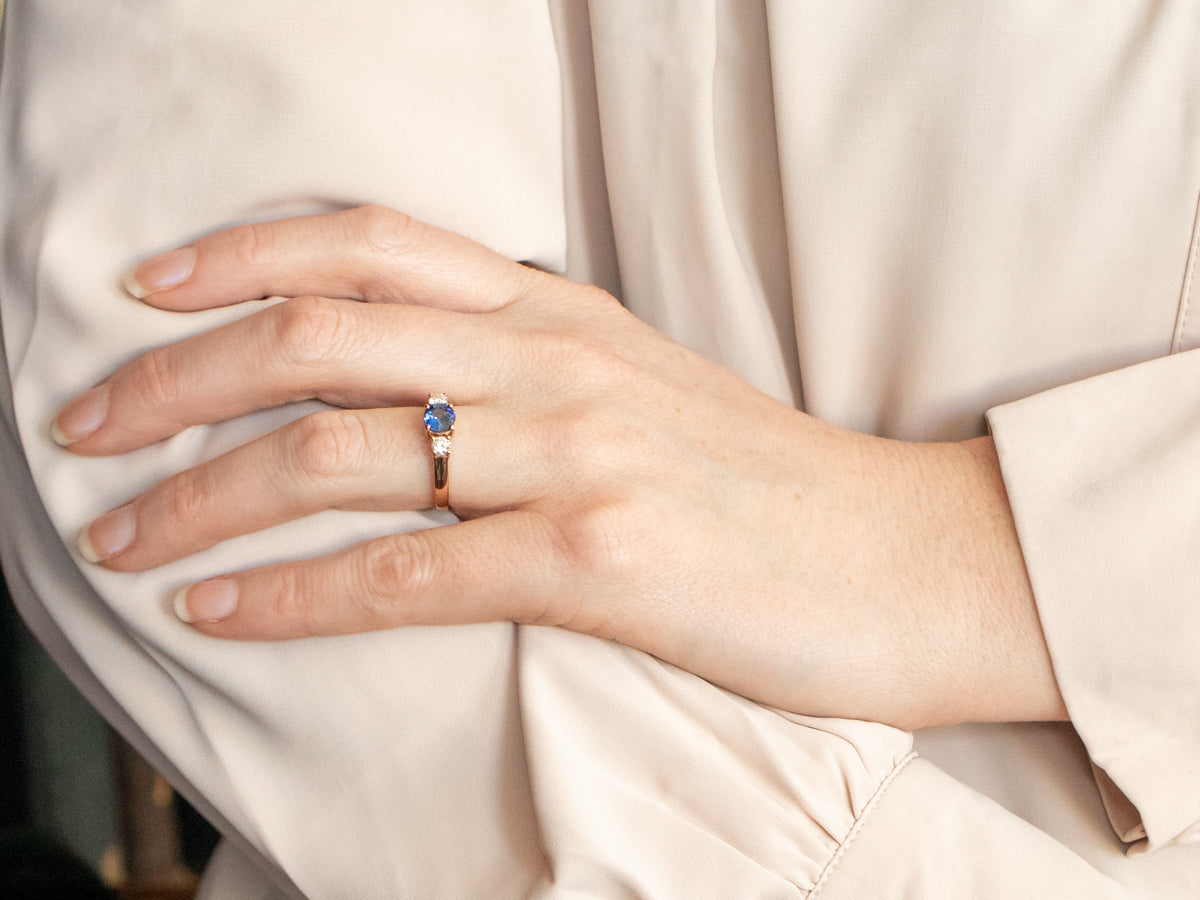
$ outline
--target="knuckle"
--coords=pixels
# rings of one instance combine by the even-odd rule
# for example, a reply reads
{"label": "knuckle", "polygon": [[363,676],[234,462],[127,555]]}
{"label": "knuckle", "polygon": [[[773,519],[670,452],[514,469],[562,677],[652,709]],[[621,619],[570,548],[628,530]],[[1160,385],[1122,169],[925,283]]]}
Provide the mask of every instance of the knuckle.
{"label": "knuckle", "polygon": [[170,406],[177,402],[181,396],[180,374],[177,365],[169,347],[152,349],[141,356],[137,361],[134,374],[136,383],[150,404],[157,407]]}
{"label": "knuckle", "polygon": [[207,470],[203,466],[180,473],[167,482],[169,492],[167,505],[168,513],[174,522],[184,526],[194,526],[206,518],[213,510],[213,486]]}
{"label": "knuckle", "polygon": [[570,462],[577,474],[573,480],[578,485],[596,485],[622,482],[631,468],[634,454],[638,453],[639,442],[626,425],[596,403],[587,402],[557,411],[549,439],[553,458]]}
{"label": "knuckle", "polygon": [[250,223],[233,228],[229,234],[230,247],[234,261],[244,269],[252,269],[263,263],[271,243],[270,230],[268,223]]}
{"label": "knuckle", "polygon": [[575,549],[576,541],[576,532],[569,524],[572,520],[571,516],[549,514],[544,511],[539,514],[535,512],[533,521],[537,523],[535,531],[535,537],[539,558],[544,561],[550,584],[567,585],[573,584],[578,574]]}
{"label": "knuckle", "polygon": [[608,391],[627,382],[633,376],[637,374],[637,367],[613,348],[600,332],[573,332],[558,335],[552,350],[552,361],[558,365],[558,371],[573,372],[582,386],[592,389],[602,385]]}
{"label": "knuckle", "polygon": [[562,530],[562,552],[575,570],[593,579],[621,583],[638,571],[638,550],[644,536],[637,523],[638,517],[630,514],[629,504],[620,499],[590,505],[577,512]]}
{"label": "knuckle", "polygon": [[285,363],[303,367],[318,366],[345,356],[354,339],[353,323],[348,305],[341,301],[318,297],[300,297],[274,306],[276,344]]}
{"label": "knuckle", "polygon": [[552,459],[572,461],[576,465],[584,466],[596,441],[604,437],[589,403],[575,403],[555,411],[552,428],[548,429],[546,440],[550,442],[546,447],[547,454]]}
{"label": "knuckle", "polygon": [[318,634],[324,631],[320,604],[313,599],[318,592],[306,589],[305,580],[299,571],[290,567],[281,567],[272,573],[270,598],[267,607],[273,620],[285,624],[286,629],[292,634]]}
{"label": "knuckle", "polygon": [[334,410],[311,414],[293,424],[294,438],[292,449],[295,470],[307,478],[324,481],[332,480],[358,472],[369,453],[370,441],[366,425],[361,415],[355,411]]}
{"label": "knuckle", "polygon": [[386,207],[377,205],[368,205],[352,211],[350,239],[364,249],[369,264],[362,267],[358,275],[357,292],[364,298],[395,298],[398,287],[394,278],[397,267],[406,262],[411,264],[420,234],[421,223],[411,217]]}
{"label": "knuckle", "polygon": [[583,398],[605,395],[611,397],[615,391],[622,389],[637,373],[636,367],[615,348],[601,330],[589,329],[585,323],[555,321],[545,322],[529,316],[522,310],[502,333],[509,343],[503,347],[510,362],[509,369],[521,373],[524,379],[532,378],[541,388],[554,391],[555,396]]}
{"label": "knuckle", "polygon": [[393,535],[373,542],[366,547],[363,556],[363,583],[366,589],[361,592],[359,601],[368,613],[377,613],[382,609],[395,613],[400,602],[421,597],[429,591],[434,581],[435,559],[428,542],[419,531],[414,533]]}
{"label": "knuckle", "polygon": [[[619,615],[613,599],[628,595],[630,576],[637,577],[635,553],[638,545],[627,520],[628,508],[618,501],[610,500],[580,506],[566,515],[542,515],[541,519],[544,535],[540,555],[546,566],[546,592],[542,594],[540,606],[529,606],[518,620],[525,624],[554,626],[613,639],[620,639]],[[586,595],[580,591],[580,584],[587,586]]]}
{"label": "knuckle", "polygon": [[616,310],[624,310],[622,304],[609,292],[595,285],[581,283],[578,287],[575,302],[584,305],[589,308],[593,307],[607,311]]}
{"label": "knuckle", "polygon": [[359,238],[370,252],[387,257],[393,256],[411,246],[419,229],[418,221],[405,214],[380,205],[373,204],[360,207],[354,211],[353,223]]}
{"label": "knuckle", "polygon": [[526,276],[524,282],[525,292],[536,296],[549,308],[576,317],[583,315],[594,321],[621,322],[634,317],[613,294],[597,286],[569,280],[559,275],[525,267]]}

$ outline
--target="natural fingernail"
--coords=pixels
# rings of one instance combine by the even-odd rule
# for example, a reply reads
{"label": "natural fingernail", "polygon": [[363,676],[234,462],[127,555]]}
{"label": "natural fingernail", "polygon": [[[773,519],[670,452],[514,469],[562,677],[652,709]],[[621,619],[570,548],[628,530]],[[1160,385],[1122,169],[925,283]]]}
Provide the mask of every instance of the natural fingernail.
{"label": "natural fingernail", "polygon": [[98,563],[123,551],[132,543],[136,533],[136,521],[134,512],[131,506],[122,506],[100,517],[80,531],[77,537],[77,545],[82,555],[91,563]]}
{"label": "natural fingernail", "polygon": [[50,429],[52,438],[61,446],[67,446],[90,435],[102,426],[107,416],[109,396],[109,388],[106,383],[91,389],[68,403],[60,412],[51,425]]}
{"label": "natural fingernail", "polygon": [[233,613],[237,606],[238,592],[236,583],[227,579],[214,579],[186,587],[177,592],[174,598],[174,607],[177,617],[187,623],[220,621]]}
{"label": "natural fingernail", "polygon": [[180,285],[190,277],[195,265],[196,253],[193,247],[185,247],[166,252],[143,262],[125,276],[123,283],[125,290],[136,298],[141,299],[150,294]]}

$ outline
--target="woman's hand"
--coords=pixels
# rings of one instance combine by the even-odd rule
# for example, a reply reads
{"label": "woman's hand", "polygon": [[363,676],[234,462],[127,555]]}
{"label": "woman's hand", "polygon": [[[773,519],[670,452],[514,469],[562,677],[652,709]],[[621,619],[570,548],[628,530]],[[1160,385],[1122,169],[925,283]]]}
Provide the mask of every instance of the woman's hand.
{"label": "woman's hand", "polygon": [[56,438],[80,455],[121,454],[197,425],[311,397],[335,405],[167,480],[92,523],[80,536],[83,553],[114,571],[140,571],[199,551],[225,539],[329,508],[414,509],[431,506],[431,445],[421,421],[426,397],[445,391],[458,412],[450,468],[451,503],[461,523],[373,540],[333,556],[222,575],[180,593],[180,614],[206,634],[223,638],[276,639],[413,625],[504,620],[569,628],[638,647],[755,700],[805,714],[868,718],[908,727],[971,719],[1057,718],[1063,716],[990,441],[917,446],[842,431],[785,406],[639,322],[604,292],[521,266],[466,240],[381,208],[367,209],[232,228],[150,261],[138,268],[130,290],[156,306],[181,312],[280,295],[291,298],[223,328],[144,354],[65,407],[54,424]]}

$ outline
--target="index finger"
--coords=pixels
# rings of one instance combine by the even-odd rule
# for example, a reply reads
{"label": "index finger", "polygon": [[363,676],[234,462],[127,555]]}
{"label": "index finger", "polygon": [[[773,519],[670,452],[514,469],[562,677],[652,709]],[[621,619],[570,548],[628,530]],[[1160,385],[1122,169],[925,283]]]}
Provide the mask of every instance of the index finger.
{"label": "index finger", "polygon": [[528,269],[463,236],[432,226],[382,206],[366,206],[344,211],[241,225],[212,233],[191,244],[144,261],[126,277],[125,287],[132,295],[155,307],[178,311],[191,311],[277,296],[292,297],[310,295],[369,301],[413,303],[462,311],[490,311],[508,304],[520,294]]}

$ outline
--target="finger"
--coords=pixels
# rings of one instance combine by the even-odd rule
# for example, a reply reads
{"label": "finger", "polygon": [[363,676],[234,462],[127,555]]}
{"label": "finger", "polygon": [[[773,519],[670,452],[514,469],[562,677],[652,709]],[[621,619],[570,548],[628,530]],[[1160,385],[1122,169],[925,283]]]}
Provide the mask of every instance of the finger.
{"label": "finger", "polygon": [[516,375],[513,366],[500,364],[507,331],[485,328],[477,317],[419,307],[382,306],[307,296],[275,305],[220,328],[147,352],[62,408],[51,431],[59,443],[84,456],[125,453],[175,434],[192,425],[212,423],[289,402],[317,398],[337,406],[361,408],[422,403],[432,392],[449,391],[456,402],[471,402],[487,391],[496,392]]}
{"label": "finger", "polygon": [[177,311],[204,309],[273,296],[317,295],[350,299],[415,303],[464,311],[482,311],[499,308],[517,297],[530,270],[468,239],[380,206],[367,206],[339,212],[242,225],[213,233],[190,244],[141,263],[127,276],[125,284],[131,294],[154,306]]}
{"label": "finger", "polygon": [[325,558],[263,567],[202,582],[180,591],[174,600],[177,614],[211,636],[248,640],[272,640],[347,633],[412,625],[457,624],[510,620],[536,624],[587,624],[576,603],[571,571],[553,528],[542,516],[526,511],[512,511],[444,527],[379,538]]}
{"label": "finger", "polygon": [[[78,536],[83,556],[116,571],[141,571],[204,550],[219,542],[331,508],[385,510],[423,509],[432,506],[432,471],[430,443],[418,408],[327,412],[307,416],[202,465],[180,472],[90,524]],[[515,459],[521,444],[518,434],[511,433],[511,419],[480,406],[461,409],[461,425],[455,431],[451,464],[454,509],[465,515],[520,503],[528,494],[532,481],[522,474],[532,470]]]}

